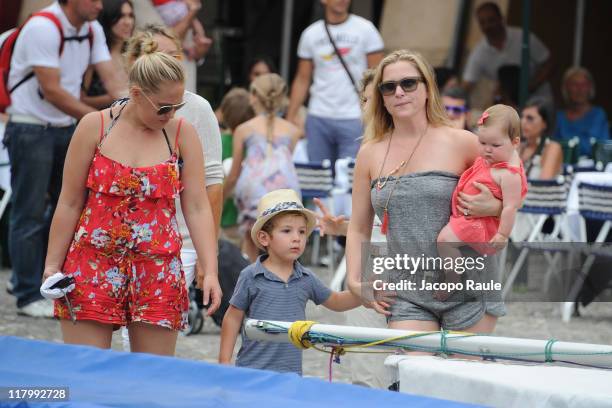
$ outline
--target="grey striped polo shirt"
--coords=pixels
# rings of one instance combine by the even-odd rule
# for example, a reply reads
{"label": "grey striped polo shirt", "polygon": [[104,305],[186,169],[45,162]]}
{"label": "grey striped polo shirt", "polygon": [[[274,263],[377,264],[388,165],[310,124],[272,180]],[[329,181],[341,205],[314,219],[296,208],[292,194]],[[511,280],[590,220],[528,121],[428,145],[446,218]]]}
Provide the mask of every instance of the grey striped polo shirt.
{"label": "grey striped polo shirt", "polygon": [[[299,262],[295,261],[293,273],[287,282],[282,281],[279,277],[264,267],[262,263],[268,255],[261,255],[256,262],[243,269],[240,275],[230,302],[235,307],[245,312],[246,317],[253,319],[287,321],[304,320],[306,303],[311,300],[318,305],[326,301],[331,294],[331,290],[324,285],[313,272],[303,267]],[[236,366],[271,370],[281,372],[292,372],[302,375],[302,351],[288,343],[265,342],[249,340],[242,331],[242,345],[237,355]]]}

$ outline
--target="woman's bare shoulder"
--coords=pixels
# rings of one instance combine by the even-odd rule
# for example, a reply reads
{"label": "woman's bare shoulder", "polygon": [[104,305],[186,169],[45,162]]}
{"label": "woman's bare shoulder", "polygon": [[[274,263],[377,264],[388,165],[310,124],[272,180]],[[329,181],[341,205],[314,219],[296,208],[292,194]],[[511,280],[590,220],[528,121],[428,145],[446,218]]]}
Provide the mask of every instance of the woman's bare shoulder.
{"label": "woman's bare shoulder", "polygon": [[75,132],[76,137],[91,143],[98,143],[102,136],[105,128],[107,127],[110,120],[109,109],[104,109],[106,110],[87,113],[80,121]]}
{"label": "woman's bare shoulder", "polygon": [[543,150],[543,154],[547,153],[552,154],[562,153],[562,147],[560,143],[556,141],[552,140],[548,140]]}
{"label": "woman's bare shoulder", "polygon": [[362,165],[366,163],[371,163],[380,153],[378,152],[382,151],[384,142],[382,140],[375,142],[366,142],[362,143],[358,151],[356,158]]}

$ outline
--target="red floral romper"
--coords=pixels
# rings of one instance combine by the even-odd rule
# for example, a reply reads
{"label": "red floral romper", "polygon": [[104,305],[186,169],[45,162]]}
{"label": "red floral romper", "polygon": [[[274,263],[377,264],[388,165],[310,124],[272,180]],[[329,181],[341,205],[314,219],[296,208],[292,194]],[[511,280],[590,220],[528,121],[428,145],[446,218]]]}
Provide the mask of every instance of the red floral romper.
{"label": "red floral romper", "polygon": [[[167,161],[153,166],[135,168],[124,165],[103,155],[100,150],[102,142],[119,117],[121,112],[112,121],[108,129],[104,132],[104,117],[101,111],[100,142],[96,149],[87,179],[88,197],[77,226],[75,234],[64,263],[63,272],[74,277],[76,281],[76,288],[68,294],[76,320],[92,320],[117,326],[128,325],[132,322],[143,322],[181,331],[187,323],[188,295],[180,258],[181,240],[175,216],[175,199],[181,191],[178,169],[177,145],[172,151],[165,130],[163,131],[171,156]],[[57,299],[55,303],[55,316],[65,320],[71,318],[64,299]],[[178,122],[177,143],[182,122]]]}

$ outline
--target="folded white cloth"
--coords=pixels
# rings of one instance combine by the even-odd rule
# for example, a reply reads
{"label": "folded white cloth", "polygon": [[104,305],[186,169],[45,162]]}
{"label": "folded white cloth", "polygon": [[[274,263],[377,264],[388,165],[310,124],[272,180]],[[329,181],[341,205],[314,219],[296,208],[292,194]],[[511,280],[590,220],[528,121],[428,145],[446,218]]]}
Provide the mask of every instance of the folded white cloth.
{"label": "folded white cloth", "polygon": [[43,283],[40,288],[40,292],[43,297],[47,299],[57,299],[63,297],[67,293],[71,292],[75,287],[74,283],[63,289],[55,288],[54,290],[49,288],[67,276],[60,272],[56,272],[55,274],[47,278]]}

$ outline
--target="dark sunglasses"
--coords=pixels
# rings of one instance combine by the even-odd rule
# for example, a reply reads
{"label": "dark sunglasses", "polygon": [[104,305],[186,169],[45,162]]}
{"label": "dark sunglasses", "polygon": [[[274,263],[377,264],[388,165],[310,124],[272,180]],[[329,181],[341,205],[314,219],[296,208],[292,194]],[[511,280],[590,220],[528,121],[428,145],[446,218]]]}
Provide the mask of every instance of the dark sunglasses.
{"label": "dark sunglasses", "polygon": [[389,81],[383,82],[379,84],[378,88],[382,95],[387,96],[394,94],[396,90],[398,85],[401,87],[404,92],[411,92],[415,91],[417,87],[419,82],[424,82],[423,78],[419,77],[407,77],[401,79],[397,81]]}
{"label": "dark sunglasses", "polygon": [[186,102],[184,101],[178,104],[172,105],[167,105],[159,106],[159,107],[145,94],[147,93],[142,92],[142,93],[145,97],[157,111],[157,115],[161,116],[169,113],[174,110],[174,111],[178,111],[180,109],[184,106],[185,106]]}
{"label": "dark sunglasses", "polygon": [[444,105],[445,111],[454,115],[459,115],[467,112],[467,107],[463,106],[448,106]]}

